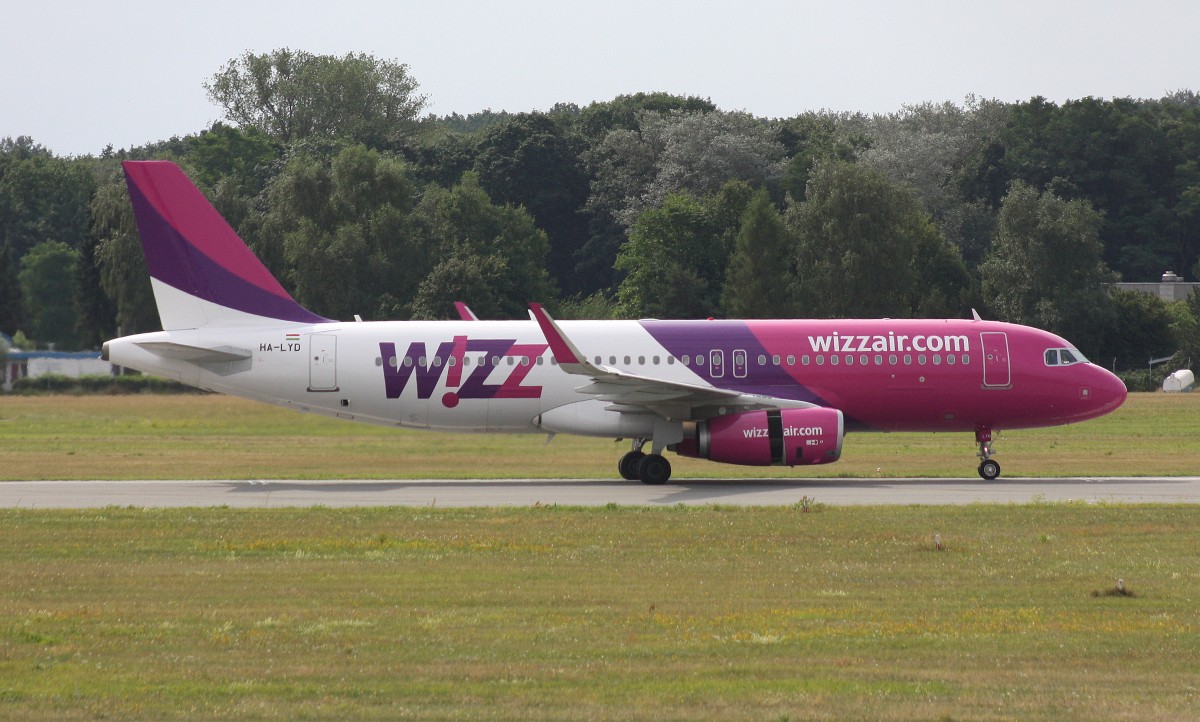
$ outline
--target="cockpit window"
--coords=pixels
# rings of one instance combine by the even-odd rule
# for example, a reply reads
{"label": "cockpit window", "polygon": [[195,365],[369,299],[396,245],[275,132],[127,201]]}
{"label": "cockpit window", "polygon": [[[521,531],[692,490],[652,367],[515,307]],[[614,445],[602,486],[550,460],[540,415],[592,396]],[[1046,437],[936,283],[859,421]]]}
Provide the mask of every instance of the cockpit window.
{"label": "cockpit window", "polygon": [[1086,363],[1089,361],[1077,349],[1071,348],[1061,348],[1059,349],[1047,349],[1045,352],[1045,364],[1048,366],[1071,365],[1079,363]]}

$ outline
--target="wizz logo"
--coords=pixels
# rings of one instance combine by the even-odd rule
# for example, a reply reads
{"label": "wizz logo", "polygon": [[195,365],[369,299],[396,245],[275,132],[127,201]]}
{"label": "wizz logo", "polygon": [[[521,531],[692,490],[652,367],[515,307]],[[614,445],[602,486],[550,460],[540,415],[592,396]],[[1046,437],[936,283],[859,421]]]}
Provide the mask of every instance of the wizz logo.
{"label": "wizz logo", "polygon": [[[440,400],[448,408],[456,407],[461,399],[498,399],[541,398],[542,387],[521,385],[537,360],[548,348],[548,344],[517,344],[515,339],[469,339],[465,336],[455,336],[453,340],[440,343],[435,354],[428,355],[425,342],[411,342],[405,355],[398,356],[394,342],[379,343],[383,365],[386,399],[399,398],[414,377],[418,399],[430,399],[444,375],[446,391]],[[486,383],[491,375],[503,367],[508,369],[507,376],[498,384]],[[464,380],[467,353],[476,364]]]}

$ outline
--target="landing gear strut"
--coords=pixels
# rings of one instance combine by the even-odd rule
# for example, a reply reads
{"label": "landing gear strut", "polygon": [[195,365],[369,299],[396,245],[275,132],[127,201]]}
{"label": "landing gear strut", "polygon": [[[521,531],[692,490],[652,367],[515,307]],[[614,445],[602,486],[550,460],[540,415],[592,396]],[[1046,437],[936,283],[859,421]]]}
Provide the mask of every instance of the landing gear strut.
{"label": "landing gear strut", "polygon": [[978,470],[980,477],[989,481],[998,478],[1001,472],[1000,464],[990,458],[994,450],[991,445],[992,437],[992,430],[987,427],[982,427],[976,430],[976,440],[980,449],[977,455],[981,460]]}
{"label": "landing gear strut", "polygon": [[627,480],[639,480],[646,484],[653,485],[664,484],[671,476],[671,467],[669,461],[658,453],[645,454],[642,449],[647,439],[634,439],[632,450],[626,453],[619,462],[618,468],[621,476]]}

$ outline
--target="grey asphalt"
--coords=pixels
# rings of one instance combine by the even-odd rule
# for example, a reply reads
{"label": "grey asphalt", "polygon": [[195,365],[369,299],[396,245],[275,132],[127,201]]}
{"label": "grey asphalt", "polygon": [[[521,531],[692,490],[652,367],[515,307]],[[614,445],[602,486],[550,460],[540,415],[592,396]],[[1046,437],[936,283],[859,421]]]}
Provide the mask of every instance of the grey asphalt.
{"label": "grey asphalt", "polygon": [[408,506],[433,507],[566,505],[595,506],[613,503],[624,505],[722,504],[727,505],[792,505],[805,498],[829,505],[882,505],[886,504],[957,505],[976,503],[1006,504],[1035,502],[1200,503],[1200,477],[1002,478],[988,483],[977,478],[939,479],[675,480],[659,487],[615,480],[365,480],[313,481],[279,480],[18,481],[0,482],[0,508],[92,508],[108,506],[161,507],[203,507]]}

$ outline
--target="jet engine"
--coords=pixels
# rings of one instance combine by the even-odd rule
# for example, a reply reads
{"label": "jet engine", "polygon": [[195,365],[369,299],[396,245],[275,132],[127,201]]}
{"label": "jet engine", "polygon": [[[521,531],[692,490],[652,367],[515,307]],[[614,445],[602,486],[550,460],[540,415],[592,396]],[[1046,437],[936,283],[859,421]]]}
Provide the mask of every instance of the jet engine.
{"label": "jet engine", "polygon": [[749,412],[697,422],[694,426],[694,434],[675,445],[674,449],[679,455],[741,465],[809,465],[831,463],[840,458],[844,433],[844,420],[841,410],[826,408],[805,408]]}

